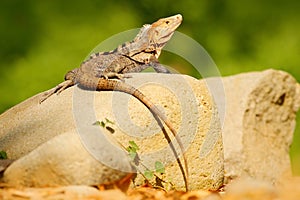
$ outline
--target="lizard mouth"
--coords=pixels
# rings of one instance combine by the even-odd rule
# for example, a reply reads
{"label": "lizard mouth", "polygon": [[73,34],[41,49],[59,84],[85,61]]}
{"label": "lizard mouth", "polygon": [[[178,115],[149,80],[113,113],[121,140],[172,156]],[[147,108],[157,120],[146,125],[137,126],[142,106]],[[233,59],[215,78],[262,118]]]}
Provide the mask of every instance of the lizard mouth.
{"label": "lizard mouth", "polygon": [[169,33],[168,34],[161,37],[161,39],[164,39],[169,38],[173,35],[174,31]]}

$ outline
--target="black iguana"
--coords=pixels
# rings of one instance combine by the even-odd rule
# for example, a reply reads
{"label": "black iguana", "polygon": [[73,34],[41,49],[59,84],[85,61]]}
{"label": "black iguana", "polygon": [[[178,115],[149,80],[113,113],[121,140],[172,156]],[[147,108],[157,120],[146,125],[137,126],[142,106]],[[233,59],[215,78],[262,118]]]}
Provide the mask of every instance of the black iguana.
{"label": "black iguana", "polygon": [[[83,62],[79,68],[76,68],[68,72],[65,76],[65,81],[55,87],[44,95],[40,102],[44,101],[54,93],[58,94],[70,86],[77,85],[81,88],[89,90],[96,90],[100,91],[105,90],[119,91],[127,93],[134,96],[146,106],[165,123],[175,137],[183,153],[184,153],[184,149],[180,139],[177,136],[176,131],[162,112],[143,94],[140,91],[124,82],[124,78],[128,78],[131,77],[125,73],[139,72],[149,67],[153,67],[156,72],[163,73],[169,73],[169,70],[159,63],[158,58],[162,49],[170,39],[175,31],[182,21],[182,16],[178,14],[170,17],[160,19],[150,25],[148,23],[142,27],[136,37],[130,42],[122,44],[112,51],[96,53],[92,54],[89,59]],[[187,162],[185,156],[183,155],[185,166],[185,173],[180,162],[181,168],[184,178],[186,189],[188,189],[187,181],[188,171]]]}

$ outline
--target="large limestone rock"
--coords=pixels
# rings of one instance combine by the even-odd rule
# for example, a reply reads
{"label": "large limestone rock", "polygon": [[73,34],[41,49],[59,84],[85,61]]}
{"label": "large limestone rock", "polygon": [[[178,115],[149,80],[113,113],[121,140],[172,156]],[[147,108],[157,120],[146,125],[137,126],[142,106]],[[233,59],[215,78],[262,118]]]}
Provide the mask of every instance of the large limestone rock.
{"label": "large limestone rock", "polygon": [[224,88],[213,86],[220,81],[215,78],[206,80],[214,93],[221,119],[224,119],[223,128],[224,154],[225,163],[226,181],[238,177],[248,177],[273,183],[277,182],[283,177],[291,174],[291,167],[289,153],[290,146],[292,142],[295,125],[296,112],[298,111],[300,104],[300,86],[292,76],[286,72],[275,70],[268,70],[261,72],[253,72],[222,78]]}
{"label": "large limestone rock", "polygon": [[[33,97],[3,113],[0,117],[0,148],[6,151],[10,159],[19,159],[5,171],[3,180],[12,185],[20,185],[31,186],[81,184],[93,185],[117,180],[132,172],[124,149],[130,140],[135,141],[139,147],[140,166],[146,165],[150,170],[154,170],[154,162],[159,161],[165,164],[166,170],[163,180],[173,184],[176,189],[184,189],[183,178],[175,157],[159,125],[147,108],[136,99],[125,93],[105,91],[100,92],[86,91],[82,90],[77,87],[71,87],[57,96],[52,96],[43,103],[39,105],[40,95]],[[214,103],[205,83],[188,76],[161,74],[134,74],[132,78],[125,81],[138,88],[158,106],[171,122],[177,131],[185,147],[185,155],[189,164],[189,189],[204,189],[217,190],[223,183],[223,152],[221,132],[218,114]],[[171,137],[178,154],[180,151],[174,137]],[[136,183],[142,183],[142,178],[137,176]],[[167,135],[171,136],[170,131],[166,128]]]}
{"label": "large limestone rock", "polygon": [[[188,159],[190,175],[190,189],[215,189],[221,186],[224,174],[223,166],[219,119],[216,109],[211,97],[210,92],[214,96],[223,129],[223,135],[226,181],[239,177],[250,177],[273,183],[277,182],[283,176],[291,174],[289,151],[295,126],[295,119],[300,103],[300,86],[292,76],[284,72],[275,70],[268,70],[261,72],[255,72],[220,78],[211,78],[199,81],[187,76],[158,74],[136,74],[133,78],[125,81],[137,87],[158,105],[177,130],[186,148],[186,155]],[[166,175],[162,178],[175,184],[176,188],[184,189],[182,176],[174,157],[157,123],[151,114],[140,102],[126,94],[118,92],[96,92],[84,91],[74,87],[64,91],[61,95],[52,97],[42,104],[38,104],[40,95],[31,98],[0,115],[0,149],[7,151],[9,157],[18,160],[7,169],[4,175],[4,180],[15,185],[41,186],[45,185],[92,184],[114,181],[123,177],[130,172],[127,157],[120,146],[127,147],[130,140],[134,140],[140,148],[138,152],[141,158],[141,162],[153,170],[154,161],[162,161],[166,166]],[[139,175],[135,181],[140,184],[143,178]],[[103,126],[93,125],[98,120]],[[178,144],[174,142],[178,153]]]}

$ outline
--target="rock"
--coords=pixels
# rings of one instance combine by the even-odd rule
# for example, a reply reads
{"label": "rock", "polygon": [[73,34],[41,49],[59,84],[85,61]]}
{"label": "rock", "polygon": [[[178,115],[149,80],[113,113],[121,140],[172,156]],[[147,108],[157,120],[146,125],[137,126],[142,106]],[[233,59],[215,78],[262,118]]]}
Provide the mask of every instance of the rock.
{"label": "rock", "polygon": [[132,200],[134,199],[138,200],[142,199],[161,200],[178,200],[176,199],[185,200],[205,200],[221,200],[220,196],[217,192],[201,190],[187,192],[177,191],[172,190],[172,191],[167,192],[163,190],[153,188],[145,187],[139,187],[128,191],[127,194],[128,200]]}
{"label": "rock", "polygon": [[280,197],[277,199],[281,199],[290,200],[299,199],[300,195],[300,176],[294,177],[286,178],[282,181],[280,185],[277,186],[279,193],[278,191]]}
{"label": "rock", "polygon": [[[70,131],[57,136],[47,141],[26,155],[18,159],[7,168],[4,174],[3,181],[13,186],[21,186],[40,187],[62,185],[69,185],[73,184],[78,185],[96,185],[100,183],[104,183],[115,182],[125,177],[128,173],[113,169],[101,163],[88,153],[88,152],[82,145],[80,139],[76,133]],[[125,166],[126,162],[118,162],[117,164],[122,164],[126,167],[130,167],[129,163]]]}
{"label": "rock", "polygon": [[247,179],[238,179],[226,186],[225,191],[224,199],[227,200],[249,199],[254,200],[261,200],[259,199],[270,200],[279,199],[278,196],[276,189],[274,186],[267,182],[260,181],[246,178]]}
{"label": "rock", "polygon": [[285,179],[282,185],[275,186],[267,182],[250,179],[239,179],[233,180],[230,184],[226,186],[222,192],[216,192],[199,190],[187,192],[177,191],[171,191],[167,192],[163,190],[146,187],[141,187],[130,189],[125,193],[123,193],[117,189],[106,190],[100,191],[93,187],[79,185],[79,186],[70,185],[70,186],[39,188],[8,188],[6,187],[0,188],[0,199],[18,200],[21,199],[38,199],[53,200],[70,199],[75,200],[80,199],[86,199],[101,200],[105,199],[116,200],[142,199],[163,200],[179,199],[182,200],[203,199],[208,200],[233,200],[248,199],[255,200],[268,199],[272,200],[277,199],[292,200],[299,199],[300,193],[300,177],[291,178]]}
{"label": "rock", "polygon": [[[289,153],[290,146],[292,142],[296,122],[295,119],[300,103],[300,86],[292,76],[285,72],[276,70],[268,70],[261,72],[254,72],[241,74],[222,78],[224,88],[215,87],[213,83],[217,83],[221,80],[217,78],[212,78],[207,80],[208,84],[213,91],[220,114],[226,113],[224,120],[223,127],[224,157],[225,161],[226,183],[230,179],[238,177],[250,177],[259,180],[275,183],[279,181],[282,176],[291,175],[291,167]],[[223,101],[226,101],[225,108]],[[224,100],[224,90],[226,95]]]}
{"label": "rock", "polygon": [[300,177],[284,177],[281,183],[275,186],[268,182],[253,179],[249,178],[239,178],[234,180],[225,187],[225,193],[222,199],[227,200],[249,199],[254,200],[262,200],[260,199],[268,200],[268,199],[272,200],[277,199],[292,200],[299,199],[300,195]]}
{"label": "rock", "polygon": [[70,200],[68,199],[77,200],[87,199],[100,200],[106,199],[115,200],[125,200],[127,199],[126,195],[119,190],[112,190],[100,191],[95,188],[87,186],[81,186],[83,185],[77,186],[72,185],[70,186],[51,188],[50,187],[44,188],[18,188],[0,189],[0,199],[31,199],[58,200],[65,199]]}
{"label": "rock", "polygon": [[[60,94],[51,97],[41,104],[37,103],[41,99],[41,94],[35,96],[3,113],[0,117],[0,148],[6,151],[10,159],[19,159],[9,166],[4,175],[3,180],[12,185],[32,186],[80,184],[93,185],[121,178],[131,172],[127,157],[127,152],[123,150],[133,139],[139,148],[138,153],[140,160],[139,169],[144,170],[143,164],[151,170],[155,170],[155,162],[160,160],[165,166],[165,173],[162,178],[166,181],[173,184],[176,189],[184,189],[183,178],[175,157],[158,124],[147,108],[136,99],[125,93],[105,91],[97,92],[81,90],[77,87],[71,87]],[[217,190],[223,183],[223,152],[221,132],[219,119],[215,105],[205,83],[188,76],[180,75],[156,74],[145,73],[143,74],[133,74],[133,78],[125,80],[130,84],[138,88],[155,103],[171,122],[177,131],[185,147],[185,153],[189,166],[189,186],[192,190],[201,189]],[[174,143],[176,151],[180,153],[178,145],[167,128],[164,128]],[[142,184],[143,178],[139,175],[136,180],[136,184]],[[113,177],[109,179],[109,173]]]}
{"label": "rock", "polygon": [[4,159],[0,159],[0,177],[2,174],[10,164],[14,162],[16,160]]}

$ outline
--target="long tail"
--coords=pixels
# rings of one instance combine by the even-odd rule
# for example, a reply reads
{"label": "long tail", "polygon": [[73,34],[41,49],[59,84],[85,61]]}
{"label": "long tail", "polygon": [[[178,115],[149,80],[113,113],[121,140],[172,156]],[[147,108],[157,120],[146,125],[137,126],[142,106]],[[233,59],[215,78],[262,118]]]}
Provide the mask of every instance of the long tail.
{"label": "long tail", "polygon": [[[108,79],[98,79],[97,91],[98,90],[111,90],[124,92],[129,94],[133,96],[143,103],[143,104],[163,121],[172,133],[180,147],[183,157],[185,168],[185,173],[184,171],[181,163],[178,157],[177,160],[178,163],[182,172],[185,184],[186,189],[188,192],[188,167],[187,160],[184,154],[184,148],[180,138],[178,136],[176,131],[173,127],[170,122],[160,110],[147,97],[137,89],[132,86],[121,81]],[[175,156],[177,156],[176,150],[175,150],[174,146],[172,146]],[[172,145],[172,143],[169,144]]]}

